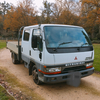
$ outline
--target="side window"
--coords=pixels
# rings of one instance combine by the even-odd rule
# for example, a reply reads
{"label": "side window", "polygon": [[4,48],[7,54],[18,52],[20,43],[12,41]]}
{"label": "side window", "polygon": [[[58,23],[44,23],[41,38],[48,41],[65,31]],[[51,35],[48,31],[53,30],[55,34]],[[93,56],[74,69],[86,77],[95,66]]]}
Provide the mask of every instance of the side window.
{"label": "side window", "polygon": [[24,36],[23,40],[25,41],[29,41],[30,31],[31,30],[25,30],[24,32]]}
{"label": "side window", "polygon": [[35,49],[33,48],[38,48],[38,50],[42,51],[42,44],[43,46],[42,39],[36,34],[39,34],[40,30],[39,29],[35,29],[34,31],[33,29],[32,36],[32,48]]}
{"label": "side window", "polygon": [[32,46],[33,50],[35,48],[37,48],[37,35],[34,34],[38,33],[38,30],[36,29],[34,29],[32,33]]}

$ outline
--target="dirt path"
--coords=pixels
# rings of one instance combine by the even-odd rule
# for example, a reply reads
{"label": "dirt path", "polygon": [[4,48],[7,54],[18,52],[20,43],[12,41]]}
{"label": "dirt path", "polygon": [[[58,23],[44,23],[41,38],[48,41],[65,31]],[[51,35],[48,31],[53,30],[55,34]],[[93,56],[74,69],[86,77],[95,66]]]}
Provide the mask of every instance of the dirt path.
{"label": "dirt path", "polygon": [[2,49],[4,50],[0,50],[0,67],[2,67],[6,68],[20,80],[20,81],[25,83],[29,88],[37,93],[47,100],[100,100],[100,78],[93,75],[86,77],[82,79],[81,78],[81,82],[80,86],[76,88],[76,87],[69,86],[65,83],[51,84],[44,84],[40,86],[36,85],[33,81],[31,76],[28,75],[28,69],[23,66],[25,65],[21,64],[16,65],[12,64],[12,63],[10,55],[10,51],[7,49]]}

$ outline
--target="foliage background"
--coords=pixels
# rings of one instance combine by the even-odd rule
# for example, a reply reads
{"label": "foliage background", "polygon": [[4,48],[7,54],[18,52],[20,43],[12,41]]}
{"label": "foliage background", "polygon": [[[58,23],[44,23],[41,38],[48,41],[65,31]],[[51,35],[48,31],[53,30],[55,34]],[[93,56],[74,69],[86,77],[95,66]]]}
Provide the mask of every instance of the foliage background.
{"label": "foliage background", "polygon": [[[55,0],[55,3],[51,3],[46,0],[43,0],[43,8],[39,9],[42,11],[40,12],[35,9],[34,2],[31,0],[21,0],[23,1],[19,1],[16,7],[13,5],[6,2],[2,3],[1,1],[0,4],[0,37],[17,37],[19,28],[22,26],[25,26],[39,24],[48,24],[46,23],[53,24],[58,24],[75,25],[84,27],[87,32],[91,38],[91,39],[100,40],[100,0],[78,0],[80,1],[72,0]],[[41,14],[38,14],[39,13]]]}

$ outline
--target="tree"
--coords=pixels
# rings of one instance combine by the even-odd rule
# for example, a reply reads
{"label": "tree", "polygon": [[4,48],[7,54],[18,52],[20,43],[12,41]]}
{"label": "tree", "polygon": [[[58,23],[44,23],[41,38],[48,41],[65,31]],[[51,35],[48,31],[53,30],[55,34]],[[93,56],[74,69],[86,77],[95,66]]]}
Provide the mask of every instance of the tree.
{"label": "tree", "polygon": [[1,15],[0,16],[0,36],[3,28],[3,19]]}
{"label": "tree", "polygon": [[[46,0],[46,1],[43,2],[44,9],[43,7],[41,15],[42,16],[41,19],[41,21],[44,21],[41,23],[51,23],[51,19],[52,11],[52,3],[51,3]],[[43,18],[44,18],[44,19],[43,20]]]}
{"label": "tree", "polygon": [[52,21],[55,23],[60,23],[59,20],[59,18],[63,10],[63,3],[64,5],[63,0],[55,0],[55,3],[52,4],[52,14],[53,16]]}
{"label": "tree", "polygon": [[99,29],[98,27],[99,31],[99,35],[100,33],[100,20],[99,22],[100,18],[100,0],[81,0],[82,4],[81,17],[81,22],[82,26],[86,28],[89,34],[90,32],[91,34],[92,39],[93,39],[95,34],[94,33],[94,29],[97,23],[98,25],[99,23]]}
{"label": "tree", "polygon": [[32,1],[30,0],[24,0],[21,2],[19,2],[17,7],[12,6],[11,9],[12,10],[7,12],[9,13],[5,15],[4,25],[4,29],[6,30],[9,29],[13,31],[18,31],[20,27],[24,26],[33,25],[37,23],[36,18],[36,12],[33,5],[32,6]]}
{"label": "tree", "polygon": [[4,1],[4,3],[0,3],[0,15],[2,15],[3,17],[3,22],[4,20],[4,15],[11,9],[11,4],[7,3]]}
{"label": "tree", "polygon": [[42,24],[46,23],[45,19],[45,15],[43,11],[43,9],[40,16],[37,16],[37,20],[39,24]]}
{"label": "tree", "polygon": [[78,25],[78,22],[79,18],[78,20],[79,16],[78,18],[79,13],[79,9],[77,8],[81,5],[78,4],[81,4],[72,0],[55,0],[55,3],[51,3],[46,0],[46,1],[43,2],[44,8],[43,7],[41,15],[42,16],[38,17],[39,22],[42,23],[51,23],[66,24],[73,24]]}
{"label": "tree", "polygon": [[58,20],[60,22],[58,23],[73,25],[71,24],[78,25],[78,13],[77,15],[75,8],[76,10],[77,4],[76,2],[71,0],[72,1],[68,0],[61,0],[59,1],[63,3],[60,5],[63,5],[59,8],[61,9],[60,12]]}
{"label": "tree", "polygon": [[4,3],[0,3],[0,11],[2,11],[2,14],[5,15],[8,10],[11,9],[11,4],[7,3],[4,1]]}
{"label": "tree", "polygon": [[4,15],[7,14],[8,11],[10,10],[11,4],[7,3],[4,1],[4,3],[1,3],[0,1],[0,34],[4,33],[3,32],[3,28],[4,20]]}

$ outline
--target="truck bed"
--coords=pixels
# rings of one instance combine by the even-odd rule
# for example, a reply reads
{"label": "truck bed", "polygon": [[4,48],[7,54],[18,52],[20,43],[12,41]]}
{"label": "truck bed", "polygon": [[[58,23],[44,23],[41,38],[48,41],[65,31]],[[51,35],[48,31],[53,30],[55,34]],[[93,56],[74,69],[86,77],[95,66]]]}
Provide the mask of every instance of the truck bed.
{"label": "truck bed", "polygon": [[[18,54],[18,41],[12,41],[10,42],[11,41],[7,42],[7,48],[11,51],[12,51],[17,54]],[[21,47],[21,43],[20,41],[20,45]]]}

